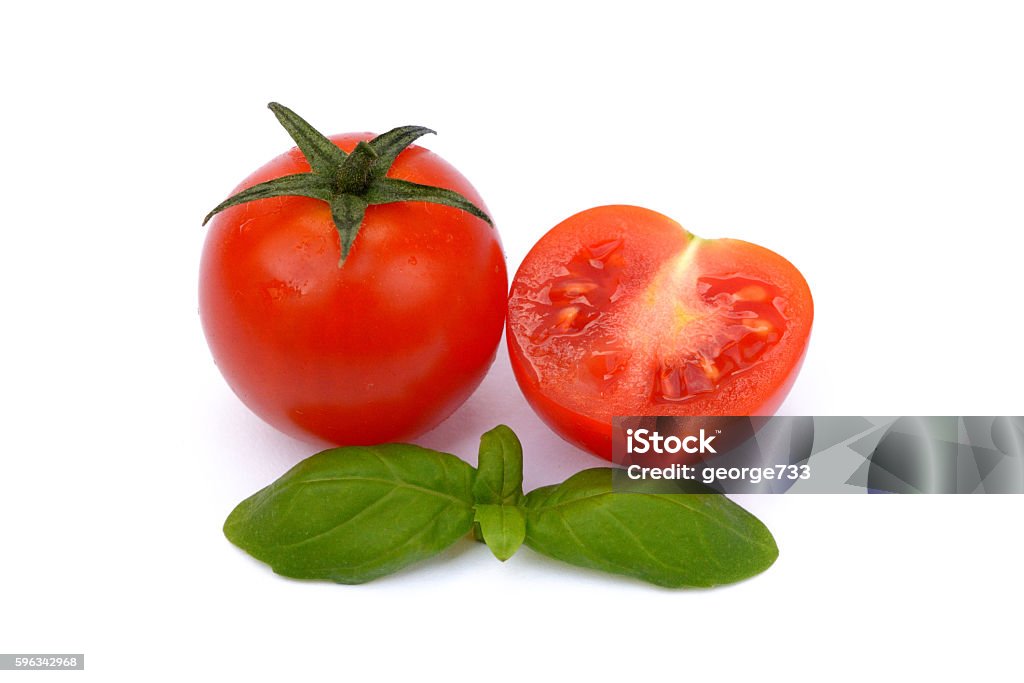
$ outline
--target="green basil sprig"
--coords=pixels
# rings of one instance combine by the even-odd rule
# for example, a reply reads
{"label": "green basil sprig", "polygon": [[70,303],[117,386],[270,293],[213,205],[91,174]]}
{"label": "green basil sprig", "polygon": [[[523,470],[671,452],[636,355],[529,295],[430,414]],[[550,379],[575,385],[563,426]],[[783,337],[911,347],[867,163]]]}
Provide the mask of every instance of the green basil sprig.
{"label": "green basil sprig", "polygon": [[512,430],[502,425],[482,435],[477,469],[449,454],[405,444],[330,449],[308,458],[267,487],[236,506],[223,527],[228,539],[284,576],[349,583],[364,583],[435,555],[473,531],[502,562],[508,559],[524,544],[545,555],[575,565],[633,577],[665,587],[706,587],[739,581],[766,570],[779,554],[772,535],[758,519],[718,493],[683,493],[670,482],[631,483],[615,479],[612,468],[593,468],[576,474],[560,484],[522,493],[522,446]]}

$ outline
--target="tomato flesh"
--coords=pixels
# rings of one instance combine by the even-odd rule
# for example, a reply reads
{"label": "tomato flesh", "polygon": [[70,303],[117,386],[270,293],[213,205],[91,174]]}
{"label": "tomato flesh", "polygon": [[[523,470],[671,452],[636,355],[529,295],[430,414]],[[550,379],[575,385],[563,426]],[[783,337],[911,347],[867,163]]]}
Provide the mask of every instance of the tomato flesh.
{"label": "tomato flesh", "polygon": [[669,218],[639,207],[609,206],[582,212],[553,228],[528,254],[515,278],[510,295],[507,335],[513,368],[524,394],[543,419],[566,439],[607,458],[611,455],[611,418],[616,415],[742,415],[771,413],[778,407],[792,383],[806,349],[814,309],[808,287],[796,269],[775,252],[738,240],[704,240],[695,237]]}

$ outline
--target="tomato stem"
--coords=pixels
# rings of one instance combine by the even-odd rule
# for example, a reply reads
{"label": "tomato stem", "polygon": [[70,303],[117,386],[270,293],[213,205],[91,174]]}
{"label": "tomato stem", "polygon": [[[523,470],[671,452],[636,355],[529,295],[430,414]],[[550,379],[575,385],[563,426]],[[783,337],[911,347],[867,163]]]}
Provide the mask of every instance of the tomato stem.
{"label": "tomato stem", "polygon": [[446,189],[387,177],[387,173],[401,152],[421,136],[435,133],[431,129],[419,126],[405,126],[393,129],[368,141],[359,142],[351,153],[347,153],[288,108],[271,102],[268,106],[304,155],[311,168],[310,172],[285,176],[261,183],[236,193],[213,209],[203,220],[204,225],[216,214],[230,207],[261,199],[280,196],[303,196],[323,201],[331,207],[332,219],[339,234],[341,253],[339,268],[343,265],[356,239],[368,206],[372,205],[412,201],[429,202],[462,210],[493,225],[487,214],[459,193]]}
{"label": "tomato stem", "polygon": [[377,152],[366,142],[361,141],[356,146],[345,161],[337,170],[337,187],[339,192],[343,194],[358,195],[364,194],[368,188],[372,179],[371,172],[372,166],[378,156]]}

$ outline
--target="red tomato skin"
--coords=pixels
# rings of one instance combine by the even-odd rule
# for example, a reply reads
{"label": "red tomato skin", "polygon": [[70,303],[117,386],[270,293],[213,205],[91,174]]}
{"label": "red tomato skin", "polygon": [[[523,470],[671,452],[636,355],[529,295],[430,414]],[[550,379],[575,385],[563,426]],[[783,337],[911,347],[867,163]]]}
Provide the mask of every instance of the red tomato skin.
{"label": "red tomato skin", "polygon": [[[507,274],[498,231],[480,219],[453,208],[419,202],[371,206],[343,268],[339,268],[340,242],[326,203],[300,196],[264,199],[227,209],[211,220],[201,260],[199,298],[202,325],[216,364],[235,393],[254,413],[283,432],[299,438],[342,445],[362,445],[409,440],[441,423],[472,394],[493,362],[504,320]],[[387,175],[455,190],[486,211],[483,201],[468,181],[443,159],[415,145],[403,151]],[[233,192],[282,175],[310,171],[306,160],[296,148],[277,157],[245,179]],[[332,141],[347,152],[372,133],[332,136]]]}
{"label": "red tomato skin", "polygon": [[524,396],[533,410],[550,429],[574,446],[609,460],[612,460],[612,424],[567,408],[546,395],[535,376],[526,371],[523,356],[513,335],[506,335],[514,375]]}
{"label": "red tomato skin", "polygon": [[[736,374],[712,392],[677,403],[652,403],[636,392],[628,397],[599,395],[588,389],[586,383],[550,379],[537,369],[537,358],[531,358],[530,342],[517,322],[528,315],[521,310],[524,301],[536,301],[539,281],[567,272],[564,264],[571,253],[588,243],[622,239],[625,254],[620,295],[639,296],[639,292],[662,290],[654,276],[661,264],[674,258],[693,238],[674,221],[647,209],[629,206],[604,206],[578,213],[549,231],[530,251],[513,280],[506,323],[506,339],[514,375],[527,401],[545,424],[567,441],[602,458],[612,459],[612,416],[621,415],[771,415],[778,409],[792,388],[806,353],[813,317],[813,302],[808,286],[796,268],[778,254],[757,245],[733,239],[702,240],[690,267],[701,273],[741,273],[778,285],[785,296],[789,329],[780,342],[762,357],[758,364]],[[574,363],[560,360],[563,368]],[[637,327],[642,338],[645,328]]]}

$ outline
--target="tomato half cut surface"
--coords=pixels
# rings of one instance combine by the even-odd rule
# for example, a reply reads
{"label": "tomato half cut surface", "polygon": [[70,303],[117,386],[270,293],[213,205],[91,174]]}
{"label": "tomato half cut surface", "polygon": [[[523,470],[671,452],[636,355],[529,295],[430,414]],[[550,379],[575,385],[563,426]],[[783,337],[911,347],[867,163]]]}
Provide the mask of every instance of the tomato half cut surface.
{"label": "tomato half cut surface", "polygon": [[813,319],[813,303],[808,285],[797,269],[784,258],[763,247],[733,239],[706,240],[696,237],[670,218],[638,206],[603,206],[576,214],[549,231],[526,256],[514,279],[509,299],[507,338],[512,366],[522,391],[539,416],[565,440],[610,460],[613,415],[766,415],[774,413],[793,384],[807,347]]}

